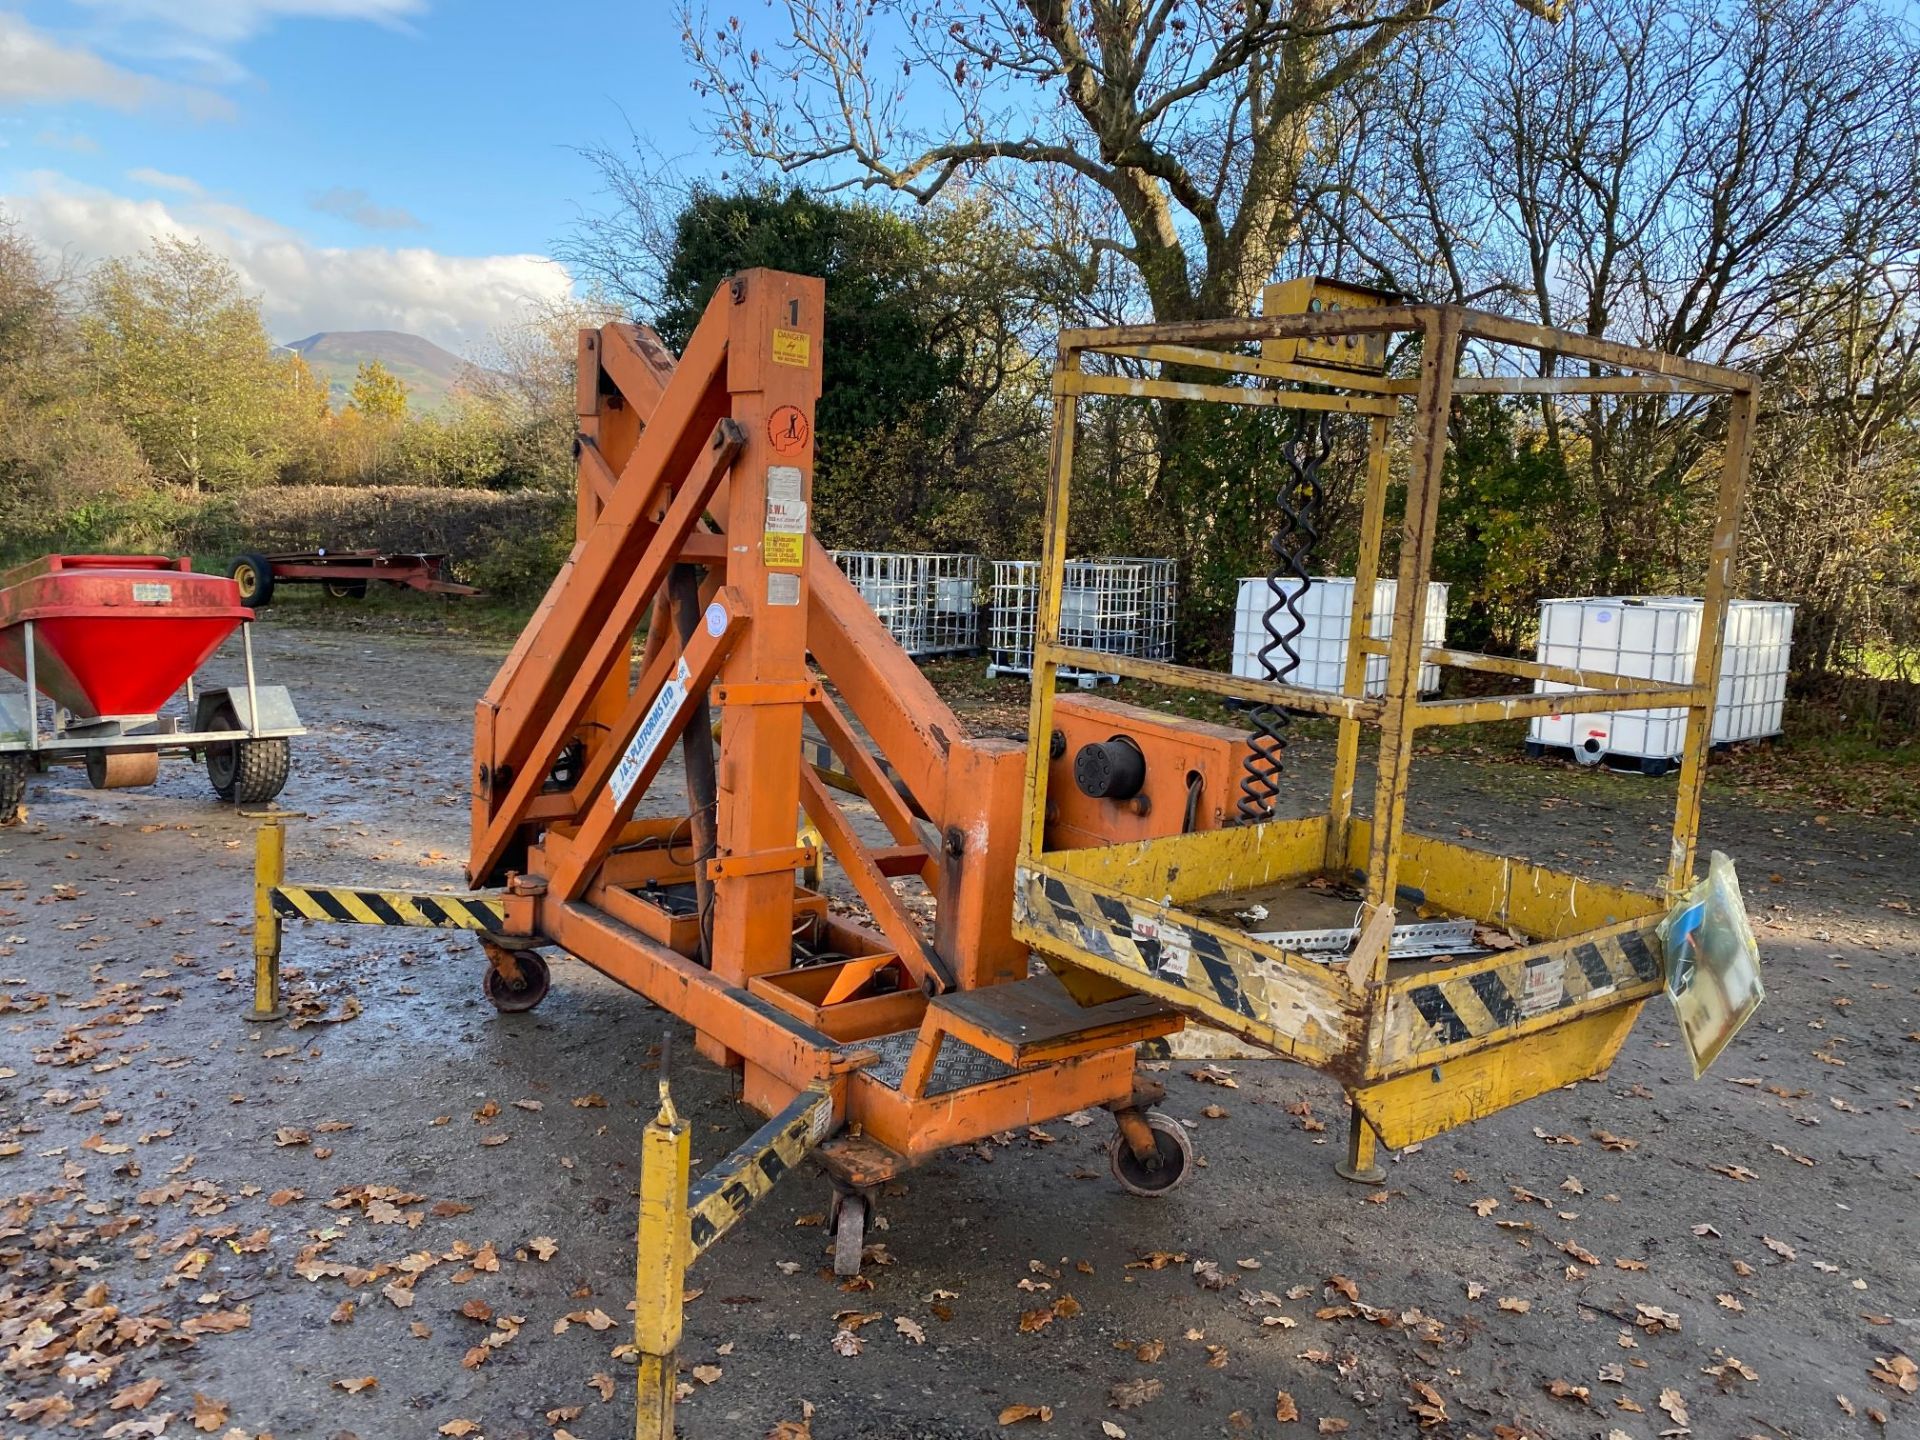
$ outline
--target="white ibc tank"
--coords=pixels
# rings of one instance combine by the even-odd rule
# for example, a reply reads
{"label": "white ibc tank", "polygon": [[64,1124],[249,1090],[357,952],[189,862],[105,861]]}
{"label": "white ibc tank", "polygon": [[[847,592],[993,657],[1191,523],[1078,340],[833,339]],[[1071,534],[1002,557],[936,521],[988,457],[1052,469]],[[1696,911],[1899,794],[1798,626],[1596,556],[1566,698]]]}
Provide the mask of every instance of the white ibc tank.
{"label": "white ibc tank", "polygon": [[[1541,603],[1538,658],[1545,663],[1677,683],[1690,680],[1698,652],[1704,603],[1699,598],[1661,596],[1551,598]],[[1787,602],[1731,601],[1712,739],[1717,744],[1762,738],[1781,733],[1795,606]],[[1663,709],[1535,717],[1528,736],[1532,744],[1573,749],[1579,758],[1597,761],[1605,757],[1656,762],[1678,760],[1684,746],[1685,712],[1681,707]],[[1563,693],[1574,687],[1539,680],[1538,693]]]}
{"label": "white ibc tank", "polygon": [[[1299,604],[1306,627],[1292,645],[1301,657],[1299,665],[1286,682],[1335,694],[1343,687],[1356,580],[1352,577],[1315,577]],[[1262,617],[1275,599],[1264,577],[1242,579],[1236,609],[1233,673],[1242,678],[1266,678],[1258,653],[1268,640]],[[1370,633],[1375,640],[1391,638],[1397,579],[1378,579],[1375,584]],[[1424,642],[1431,646],[1444,646],[1448,584],[1433,581],[1429,586]],[[1386,656],[1368,656],[1366,671],[1366,695],[1383,695],[1387,670]],[[1423,693],[1439,690],[1440,667],[1423,664],[1418,685]],[[1289,594],[1298,582],[1285,581]],[[1275,650],[1274,660],[1284,660],[1282,652]]]}

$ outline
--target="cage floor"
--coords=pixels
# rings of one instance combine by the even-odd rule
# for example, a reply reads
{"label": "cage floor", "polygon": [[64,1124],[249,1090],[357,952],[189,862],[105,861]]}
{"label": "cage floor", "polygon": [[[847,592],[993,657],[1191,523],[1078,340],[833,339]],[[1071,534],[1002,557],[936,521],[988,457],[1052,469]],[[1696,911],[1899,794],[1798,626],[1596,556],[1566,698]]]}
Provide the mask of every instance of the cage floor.
{"label": "cage floor", "polygon": [[[1010,1067],[950,1034],[945,1035],[926,1089],[927,1096],[936,1096],[1003,1078],[1014,1073]],[[897,1032],[838,1046],[841,1054],[863,1051],[877,1052],[881,1058],[862,1072],[897,1090],[903,1079],[918,1030]]]}
{"label": "cage floor", "polygon": [[[1358,893],[1338,886],[1303,883],[1289,880],[1237,891],[1224,892],[1183,903],[1181,908],[1217,924],[1247,932],[1300,931],[1356,927],[1360,905]],[[1389,977],[1425,973],[1485,957],[1491,946],[1470,952],[1394,959],[1389,963]],[[1403,899],[1396,923],[1464,918],[1431,906],[1421,906],[1417,911]],[[1330,965],[1344,963],[1344,953],[1325,952],[1309,957]]]}

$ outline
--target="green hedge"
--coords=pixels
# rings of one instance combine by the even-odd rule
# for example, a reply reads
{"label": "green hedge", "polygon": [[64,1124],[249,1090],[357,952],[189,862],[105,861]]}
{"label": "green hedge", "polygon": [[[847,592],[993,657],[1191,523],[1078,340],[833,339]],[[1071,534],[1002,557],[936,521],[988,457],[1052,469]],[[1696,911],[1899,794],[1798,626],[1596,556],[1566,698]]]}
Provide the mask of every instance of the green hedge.
{"label": "green hedge", "polygon": [[396,486],[276,486],[207,498],[149,491],[118,502],[98,502],[15,529],[5,545],[11,562],[54,550],[190,554],[202,570],[221,570],[237,553],[324,549],[449,553],[455,575],[501,599],[537,599],[564,559],[573,539],[573,497],[551,492]]}

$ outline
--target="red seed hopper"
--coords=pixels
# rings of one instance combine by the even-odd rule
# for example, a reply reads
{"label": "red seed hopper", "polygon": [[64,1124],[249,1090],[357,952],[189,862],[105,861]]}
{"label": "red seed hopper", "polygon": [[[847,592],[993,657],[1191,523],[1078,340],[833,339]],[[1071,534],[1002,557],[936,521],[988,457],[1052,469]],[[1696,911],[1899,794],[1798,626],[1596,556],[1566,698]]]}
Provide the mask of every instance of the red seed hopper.
{"label": "red seed hopper", "polygon": [[[28,773],[59,765],[82,765],[95,789],[152,784],[162,754],[187,754],[204,760],[218,796],[244,804],[264,804],[278,794],[289,774],[289,737],[304,733],[285,688],[256,683],[250,637],[253,610],[243,605],[233,578],[194,573],[188,561],[152,556],[52,555],[0,575],[0,668],[24,681],[24,693],[0,693],[0,825],[12,820],[24,800]],[[194,673],[238,629],[245,642],[245,685],[193,688]],[[183,685],[193,713],[188,717],[160,713]],[[43,715],[42,698],[53,701],[51,717]]]}
{"label": "red seed hopper", "polygon": [[0,575],[0,666],[26,681],[28,621],[31,625],[36,688],[76,715],[87,717],[153,715],[253,612],[239,603],[238,585],[230,578],[192,573],[188,561],[149,556],[51,555]]}

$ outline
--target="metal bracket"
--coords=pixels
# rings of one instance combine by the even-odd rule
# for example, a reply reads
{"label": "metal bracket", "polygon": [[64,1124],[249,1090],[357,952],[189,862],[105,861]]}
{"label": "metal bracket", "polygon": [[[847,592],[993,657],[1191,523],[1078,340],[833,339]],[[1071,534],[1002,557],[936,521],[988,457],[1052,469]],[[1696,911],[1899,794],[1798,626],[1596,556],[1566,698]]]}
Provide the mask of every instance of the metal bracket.
{"label": "metal bracket", "polygon": [[715,857],[706,862],[706,873],[710,880],[741,878],[809,867],[819,862],[820,851],[815,845],[806,844],[789,848],[745,854]]}
{"label": "metal bracket", "polygon": [[752,706],[819,702],[823,697],[818,681],[759,683],[747,682],[715,685],[710,693],[713,702],[722,707]]}

